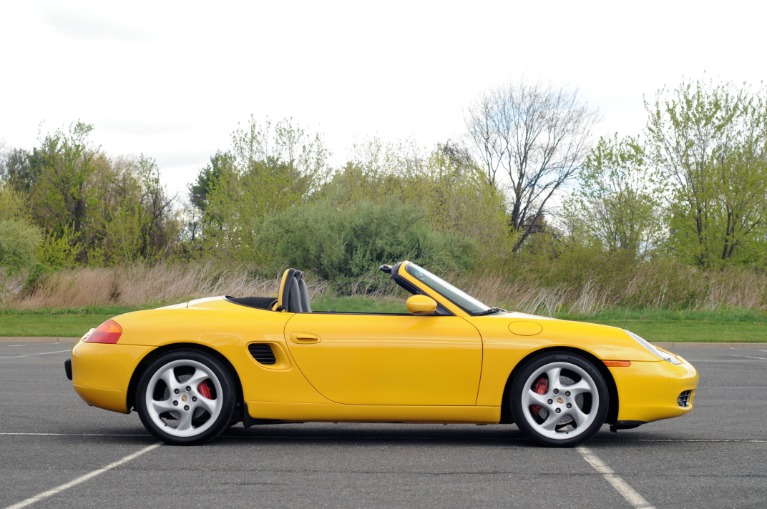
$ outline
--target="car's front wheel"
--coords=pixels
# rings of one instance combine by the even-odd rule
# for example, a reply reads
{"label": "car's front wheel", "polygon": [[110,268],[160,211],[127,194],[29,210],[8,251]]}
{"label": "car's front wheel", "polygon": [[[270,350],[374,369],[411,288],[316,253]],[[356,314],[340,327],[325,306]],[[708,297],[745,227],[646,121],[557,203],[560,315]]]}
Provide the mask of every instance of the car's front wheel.
{"label": "car's front wheel", "polygon": [[598,369],[589,361],[578,355],[564,352],[553,352],[533,359],[524,365],[513,381],[511,393],[511,407],[515,423],[525,434],[538,443],[549,446],[576,446],[590,439],[604,423],[609,405],[607,384]]}
{"label": "car's front wheel", "polygon": [[213,356],[194,350],[175,350],[162,355],[149,364],[138,380],[136,402],[136,409],[146,429],[166,443],[191,445],[205,442],[214,438],[229,426],[234,413],[236,392],[232,378],[225,366]]}

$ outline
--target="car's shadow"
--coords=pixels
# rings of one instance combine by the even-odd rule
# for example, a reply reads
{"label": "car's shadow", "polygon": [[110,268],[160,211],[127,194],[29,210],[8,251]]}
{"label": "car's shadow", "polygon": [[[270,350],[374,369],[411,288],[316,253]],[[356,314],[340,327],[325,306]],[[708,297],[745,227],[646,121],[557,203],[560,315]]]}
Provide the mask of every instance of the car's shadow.
{"label": "car's shadow", "polygon": [[[541,448],[530,440],[514,425],[365,424],[359,423],[287,423],[279,424],[258,425],[247,428],[235,425],[204,446],[209,447],[221,446],[226,447],[248,444],[271,445],[325,445],[359,447],[371,447],[404,445],[426,447],[443,447],[447,445],[481,447]],[[606,426],[585,445],[596,448],[651,447],[661,442],[670,446],[685,443],[696,439],[671,433],[631,430],[612,434]],[[131,444],[152,443],[158,441],[141,426],[127,427],[100,428],[97,432],[80,432],[73,430],[58,430],[68,441]]]}
{"label": "car's shadow", "polygon": [[[483,447],[539,448],[540,446],[528,439],[515,425],[439,425],[425,424],[421,425],[405,424],[310,424],[259,425],[248,428],[232,427],[210,444],[229,444],[258,442],[262,444],[303,443],[349,446],[412,445],[424,446],[467,445]],[[636,431],[613,433],[605,427],[586,445],[615,447],[630,446],[651,446],[658,442],[681,443],[682,439],[675,440],[673,436]]]}

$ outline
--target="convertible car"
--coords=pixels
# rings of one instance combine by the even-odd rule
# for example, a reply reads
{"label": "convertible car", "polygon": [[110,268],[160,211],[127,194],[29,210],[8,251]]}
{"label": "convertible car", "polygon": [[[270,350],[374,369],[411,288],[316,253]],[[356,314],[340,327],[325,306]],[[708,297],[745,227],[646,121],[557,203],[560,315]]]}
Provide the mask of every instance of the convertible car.
{"label": "convertible car", "polygon": [[574,446],[587,441],[607,422],[613,431],[691,412],[699,374],[682,358],[653,345],[633,333],[615,327],[551,319],[489,307],[412,262],[406,261],[379,268],[411,295],[406,302],[407,314],[313,312],[302,272],[289,268],[283,273],[277,297],[217,297],[117,316],[85,334],[74,347],[64,367],[78,394],[90,405],[121,413],[136,411],[147,430],[169,444],[196,444],[209,441],[234,424],[320,421],[466,423],[513,423],[533,441],[548,446]]}

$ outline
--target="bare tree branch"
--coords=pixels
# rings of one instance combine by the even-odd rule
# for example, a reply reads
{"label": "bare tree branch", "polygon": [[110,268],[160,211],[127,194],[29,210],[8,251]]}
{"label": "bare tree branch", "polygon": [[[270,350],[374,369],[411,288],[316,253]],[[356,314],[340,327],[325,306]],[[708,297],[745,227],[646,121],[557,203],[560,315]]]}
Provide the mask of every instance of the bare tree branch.
{"label": "bare tree branch", "polygon": [[466,120],[469,136],[478,160],[482,165],[487,183],[496,188],[508,187],[510,227],[521,234],[513,250],[518,251],[533,230],[536,218],[545,212],[546,204],[565,183],[573,177],[587,154],[591,130],[597,118],[596,111],[581,103],[575,90],[559,89],[536,83],[517,83],[486,92],[469,111]]}

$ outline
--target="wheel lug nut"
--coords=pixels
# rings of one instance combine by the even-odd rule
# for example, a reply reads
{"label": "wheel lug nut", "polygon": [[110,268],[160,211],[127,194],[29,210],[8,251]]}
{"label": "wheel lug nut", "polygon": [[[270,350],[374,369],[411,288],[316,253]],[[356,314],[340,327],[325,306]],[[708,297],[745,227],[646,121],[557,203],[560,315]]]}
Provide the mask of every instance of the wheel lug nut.
{"label": "wheel lug nut", "polygon": [[559,390],[558,389],[554,389],[553,392],[555,394],[559,394]]}
{"label": "wheel lug nut", "polygon": [[562,409],[558,408],[554,411],[557,413],[561,413],[561,410]]}
{"label": "wheel lug nut", "polygon": [[191,387],[190,386],[186,386],[186,391],[189,392],[191,391]]}
{"label": "wheel lug nut", "polygon": [[185,411],[188,411],[189,410],[189,406],[187,405],[185,405],[184,408]]}
{"label": "wheel lug nut", "polygon": [[192,399],[193,402],[196,402],[197,401],[197,397],[195,396],[193,396]]}
{"label": "wheel lug nut", "polygon": [[174,406],[178,406],[178,401],[175,401],[174,399],[173,404]]}
{"label": "wheel lug nut", "polygon": [[551,399],[550,398],[547,402],[549,403],[547,404],[553,404],[553,400]]}
{"label": "wheel lug nut", "polygon": [[569,409],[572,408],[572,404],[568,403],[567,403],[566,407]]}
{"label": "wheel lug nut", "polygon": [[176,394],[179,394],[180,390],[179,392],[179,389],[174,389],[174,393]]}
{"label": "wheel lug nut", "polygon": [[570,392],[568,390],[565,394],[566,397],[569,397],[570,396]]}

